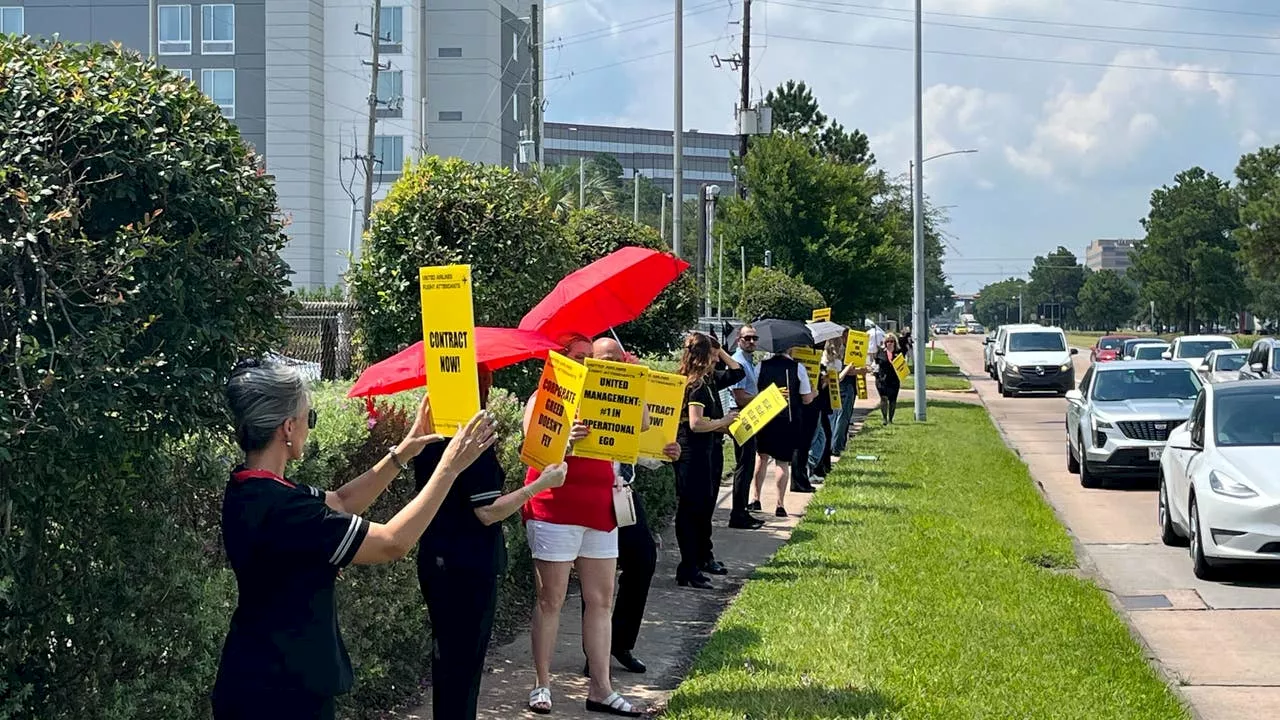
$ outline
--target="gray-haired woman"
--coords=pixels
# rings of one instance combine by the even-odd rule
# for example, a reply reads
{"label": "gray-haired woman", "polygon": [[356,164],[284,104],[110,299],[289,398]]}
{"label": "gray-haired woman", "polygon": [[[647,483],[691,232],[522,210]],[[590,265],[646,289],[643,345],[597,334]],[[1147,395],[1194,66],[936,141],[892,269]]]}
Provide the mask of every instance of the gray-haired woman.
{"label": "gray-haired woman", "polygon": [[284,476],[288,461],[301,459],[309,432],[317,421],[303,378],[294,369],[250,360],[236,367],[227,385],[227,398],[234,417],[236,440],[245,454],[244,464],[233,471],[223,499],[222,534],[228,558],[237,579],[239,597],[222,654],[212,700],[217,720],[260,718],[333,718],[335,696],[348,692],[353,684],[352,665],[338,630],[334,587],[338,571],[348,564],[380,564],[406,556],[432,520],[458,474],[496,441],[495,423],[485,411],[478,414],[449,442],[437,467],[422,491],[386,524],[372,523],[359,516],[426,445],[443,439],[429,433],[429,404],[424,397],[408,435],[371,469],[332,492],[293,483]]}

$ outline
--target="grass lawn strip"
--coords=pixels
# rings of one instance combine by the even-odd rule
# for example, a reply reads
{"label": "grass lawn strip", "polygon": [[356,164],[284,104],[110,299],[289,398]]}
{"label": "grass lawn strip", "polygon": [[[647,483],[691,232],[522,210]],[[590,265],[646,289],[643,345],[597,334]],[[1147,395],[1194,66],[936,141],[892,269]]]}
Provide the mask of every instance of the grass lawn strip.
{"label": "grass lawn strip", "polygon": [[[940,391],[966,391],[971,390],[972,386],[968,379],[962,376],[940,375],[928,374],[926,378],[926,389]],[[914,378],[912,374],[902,381],[901,388],[909,390],[915,388]]]}
{"label": "grass lawn strip", "polygon": [[[850,718],[1013,718],[1167,720],[1189,717],[1179,701],[1144,659],[1140,649],[1097,587],[1062,570],[1074,565],[1070,539],[1036,491],[1025,466],[1002,443],[983,408],[950,403],[931,403],[929,423],[883,426],[871,419],[812,503],[788,545],[757,571],[725,615],[671,702],[665,717],[686,720]],[[879,456],[876,462],[857,461],[854,454]]]}

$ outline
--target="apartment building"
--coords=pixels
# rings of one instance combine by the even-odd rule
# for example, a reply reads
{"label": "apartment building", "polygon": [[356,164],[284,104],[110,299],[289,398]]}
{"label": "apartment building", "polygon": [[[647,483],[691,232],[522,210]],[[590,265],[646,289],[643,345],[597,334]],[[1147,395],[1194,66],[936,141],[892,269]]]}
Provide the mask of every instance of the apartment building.
{"label": "apartment building", "polygon": [[1131,239],[1096,239],[1086,248],[1085,265],[1095,271],[1107,269],[1123,273],[1132,265],[1131,254],[1139,241]]}
{"label": "apartment building", "polygon": [[376,93],[376,130],[371,154],[366,146],[371,72],[373,0],[222,0],[206,3],[165,0],[0,0],[0,32],[53,36],[72,42],[117,42],[146,54],[197,84],[239,128],[245,140],[264,156],[268,173],[275,177],[281,209],[288,215],[290,242],[283,253],[294,272],[293,284],[308,287],[339,285],[361,224],[364,155],[375,156],[374,197],[380,200],[410,159],[427,153],[493,164],[516,165],[522,134],[531,130],[532,52],[542,41],[530,35],[536,2],[515,0],[383,0],[379,20],[379,75]]}

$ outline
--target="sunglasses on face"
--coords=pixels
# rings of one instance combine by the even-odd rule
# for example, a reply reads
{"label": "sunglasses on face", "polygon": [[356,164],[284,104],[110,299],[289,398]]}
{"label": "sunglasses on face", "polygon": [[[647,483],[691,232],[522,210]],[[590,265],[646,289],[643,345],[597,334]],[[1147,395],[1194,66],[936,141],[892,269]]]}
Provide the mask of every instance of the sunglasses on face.
{"label": "sunglasses on face", "polygon": [[318,412],[313,408],[308,410],[307,425],[309,430],[316,428],[318,420]]}
{"label": "sunglasses on face", "polygon": [[755,342],[758,340],[758,336],[742,336],[740,339],[745,342]]}

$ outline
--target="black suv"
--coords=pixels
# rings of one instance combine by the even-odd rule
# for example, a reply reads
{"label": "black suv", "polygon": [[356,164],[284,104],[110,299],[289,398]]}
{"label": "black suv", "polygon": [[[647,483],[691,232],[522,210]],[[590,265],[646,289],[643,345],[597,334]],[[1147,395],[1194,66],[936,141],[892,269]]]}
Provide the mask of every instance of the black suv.
{"label": "black suv", "polygon": [[1277,368],[1280,363],[1280,339],[1269,337],[1255,342],[1245,363],[1241,368],[1239,378],[1243,380],[1280,378],[1280,372]]}

